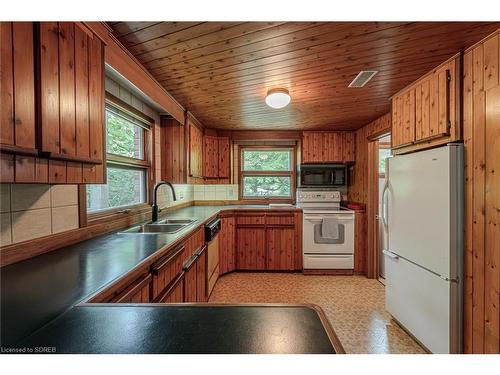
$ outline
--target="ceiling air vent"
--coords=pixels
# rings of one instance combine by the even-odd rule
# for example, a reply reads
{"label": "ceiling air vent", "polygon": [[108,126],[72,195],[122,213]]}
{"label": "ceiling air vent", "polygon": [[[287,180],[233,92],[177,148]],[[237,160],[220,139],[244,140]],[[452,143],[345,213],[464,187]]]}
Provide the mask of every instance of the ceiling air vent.
{"label": "ceiling air vent", "polygon": [[360,71],[360,72],[349,85],[348,87],[354,87],[356,88],[365,86],[378,71]]}

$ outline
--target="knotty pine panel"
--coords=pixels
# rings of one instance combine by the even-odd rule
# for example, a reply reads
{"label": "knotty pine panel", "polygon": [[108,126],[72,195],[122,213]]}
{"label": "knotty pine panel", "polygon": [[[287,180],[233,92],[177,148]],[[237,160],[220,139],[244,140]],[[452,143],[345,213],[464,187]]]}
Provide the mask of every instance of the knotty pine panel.
{"label": "knotty pine panel", "polygon": [[466,51],[463,60],[463,115],[465,158],[465,236],[464,331],[464,352],[469,353],[500,353],[500,285],[500,239],[498,227],[500,223],[500,191],[497,172],[500,168],[500,159],[498,151],[500,147],[500,92],[499,71],[499,50],[500,38],[498,32]]}
{"label": "knotty pine panel", "polygon": [[392,123],[391,118],[391,113],[388,113],[383,116],[368,124],[355,132],[355,155],[355,163],[351,169],[350,184],[348,188],[348,194],[349,200],[362,203],[367,203],[368,199],[367,193],[368,189],[368,183],[367,179],[368,167],[367,153],[368,151],[368,139],[385,134],[390,132]]}
{"label": "knotty pine panel", "polygon": [[184,146],[185,136],[184,127],[178,122],[175,119],[162,117],[161,120],[161,154],[162,160],[161,164],[162,170],[162,179],[174,183],[181,184],[186,183],[187,179],[185,167],[187,154]]}
{"label": "knotty pine panel", "polygon": [[[165,22],[150,24],[139,22],[122,22],[111,25],[118,38],[169,92],[194,113],[205,126],[220,129],[253,129],[346,130],[356,130],[390,110],[389,97],[458,51],[483,38],[497,28],[499,24],[494,22],[264,22],[242,23],[238,22],[178,23]],[[265,87],[287,87],[292,97],[292,104],[279,111],[270,111],[264,103]],[[355,90],[347,87],[350,81],[367,65],[379,72],[369,84],[369,90]],[[346,56],[356,56],[355,62]]]}
{"label": "knotty pine panel", "polygon": [[260,228],[248,227],[237,227],[236,230],[236,267],[240,270],[266,270],[266,231],[264,227]]}

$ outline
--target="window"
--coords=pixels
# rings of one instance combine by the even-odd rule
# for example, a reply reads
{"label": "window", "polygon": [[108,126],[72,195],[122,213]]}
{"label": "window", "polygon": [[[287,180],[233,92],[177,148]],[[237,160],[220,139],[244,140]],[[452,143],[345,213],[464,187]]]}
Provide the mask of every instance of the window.
{"label": "window", "polygon": [[149,130],[148,124],[114,106],[107,104],[106,109],[106,137],[107,159],[107,183],[103,185],[87,185],[87,212],[92,213],[101,211],[147,203],[147,186],[149,161],[146,151],[148,142]]}
{"label": "window", "polygon": [[293,148],[241,148],[241,197],[244,199],[257,199],[261,198],[272,199],[292,199],[294,182],[294,167]]}
{"label": "window", "polygon": [[381,175],[385,175],[385,169],[386,159],[391,156],[391,149],[389,148],[379,148],[379,174]]}

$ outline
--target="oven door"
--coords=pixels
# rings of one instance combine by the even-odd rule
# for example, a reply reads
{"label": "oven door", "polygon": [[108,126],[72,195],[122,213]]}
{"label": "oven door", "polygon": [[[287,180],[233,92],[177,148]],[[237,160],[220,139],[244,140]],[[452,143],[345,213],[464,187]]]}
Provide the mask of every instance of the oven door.
{"label": "oven door", "polygon": [[[312,213],[304,210],[303,219],[303,250],[304,254],[354,254],[354,217],[353,213]],[[338,222],[338,239],[324,238],[322,235],[322,222],[323,218],[335,218]]]}

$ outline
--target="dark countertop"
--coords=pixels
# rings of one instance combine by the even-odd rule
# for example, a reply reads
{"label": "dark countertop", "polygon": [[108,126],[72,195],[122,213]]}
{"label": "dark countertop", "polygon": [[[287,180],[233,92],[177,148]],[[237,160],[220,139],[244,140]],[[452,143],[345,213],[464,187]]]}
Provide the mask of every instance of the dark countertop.
{"label": "dark countertop", "polygon": [[[166,215],[170,218],[197,218],[196,223],[174,234],[154,234],[142,235],[110,233],[4,267],[0,269],[1,291],[1,345],[7,345],[15,343],[54,319],[80,302],[85,301],[98,291],[113,283],[136,268],[152,259],[156,255],[186,238],[202,225],[223,210],[246,209],[269,209],[269,206],[259,205],[229,205],[225,206],[192,206],[180,209]],[[285,207],[278,210],[287,210]]]}
{"label": "dark countertop", "polygon": [[22,350],[44,347],[57,353],[157,353],[180,354],[204,354],[217,353],[226,354],[267,353],[296,354],[326,354],[343,353],[342,349],[321,311],[310,306],[300,305],[222,305],[200,304],[169,305],[163,304],[122,304],[110,306],[109,304],[86,304],[75,307],[17,345],[16,348]]}

